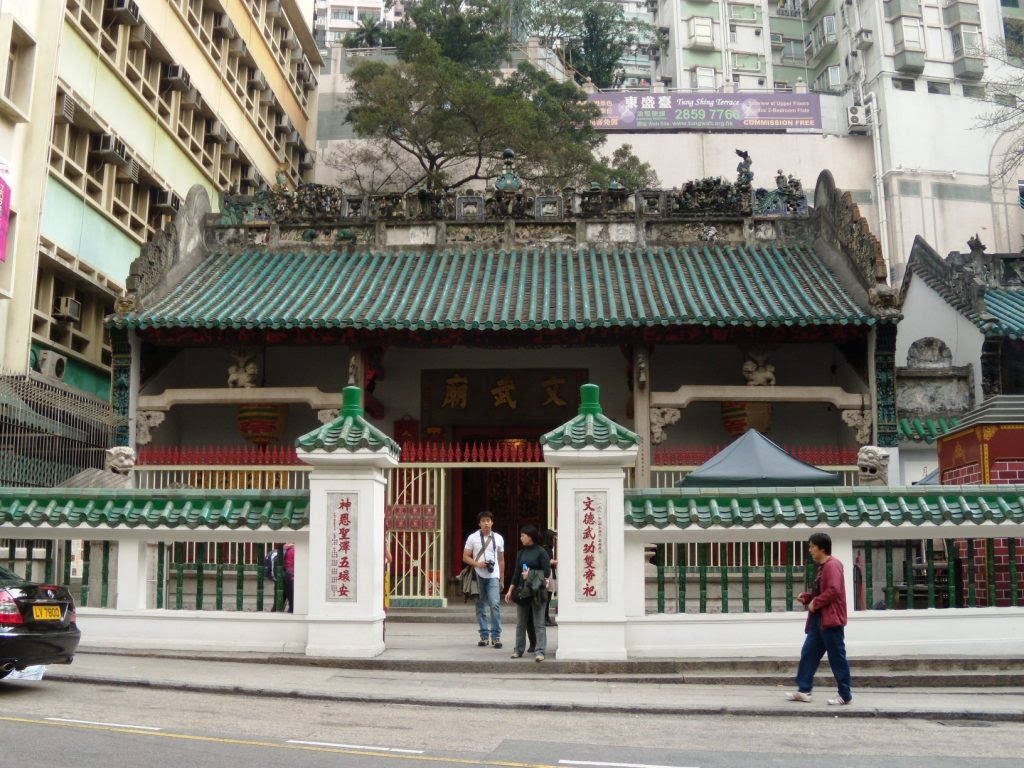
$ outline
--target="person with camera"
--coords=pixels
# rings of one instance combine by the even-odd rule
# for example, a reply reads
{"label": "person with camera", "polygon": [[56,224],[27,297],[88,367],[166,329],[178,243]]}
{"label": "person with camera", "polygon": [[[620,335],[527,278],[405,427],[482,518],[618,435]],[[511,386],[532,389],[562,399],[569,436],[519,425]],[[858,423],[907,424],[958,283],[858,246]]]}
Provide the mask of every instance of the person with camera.
{"label": "person with camera", "polygon": [[464,547],[463,562],[475,569],[479,590],[476,612],[480,636],[478,645],[482,647],[490,645],[496,648],[502,648],[501,635],[502,625],[500,601],[503,583],[504,563],[504,541],[501,535],[493,531],[493,517],[490,511],[481,511],[477,516],[479,529],[468,537]]}

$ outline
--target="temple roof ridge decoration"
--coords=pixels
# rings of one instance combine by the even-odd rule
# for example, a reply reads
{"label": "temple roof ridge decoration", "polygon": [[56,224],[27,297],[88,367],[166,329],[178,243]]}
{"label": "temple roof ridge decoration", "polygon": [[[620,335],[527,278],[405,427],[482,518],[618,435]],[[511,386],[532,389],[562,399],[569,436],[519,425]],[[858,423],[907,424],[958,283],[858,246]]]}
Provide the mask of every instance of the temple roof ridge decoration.
{"label": "temple roof ridge decoration", "polygon": [[920,279],[987,336],[1008,338],[1017,340],[1024,339],[1024,253],[986,253],[986,247],[976,235],[969,239],[967,252],[952,251],[944,259],[921,236],[915,237],[900,293],[901,301],[905,298],[912,280]]}
{"label": "temple roof ridge decoration", "polygon": [[297,450],[309,452],[316,451],[334,452],[339,450],[353,452],[364,450],[387,453],[397,459],[402,450],[394,440],[364,418],[362,402],[362,390],[354,386],[348,386],[342,391],[343,403],[338,416],[326,424],[299,437],[296,441]]}

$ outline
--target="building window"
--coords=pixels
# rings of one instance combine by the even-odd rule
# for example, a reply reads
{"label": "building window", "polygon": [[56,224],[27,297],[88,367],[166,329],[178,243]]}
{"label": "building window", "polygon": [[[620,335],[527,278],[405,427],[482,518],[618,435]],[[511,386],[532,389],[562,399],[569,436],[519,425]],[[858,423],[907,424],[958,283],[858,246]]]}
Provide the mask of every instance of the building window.
{"label": "building window", "polygon": [[812,90],[819,92],[835,92],[840,90],[841,84],[841,78],[840,67],[838,64],[827,67],[814,81],[812,85]]}
{"label": "building window", "polygon": [[916,91],[916,83],[914,79],[910,78],[896,78],[892,78],[892,83],[895,90],[908,91]]}
{"label": "building window", "polygon": [[951,91],[949,83],[933,81],[927,81],[927,92],[931,94],[946,95],[950,95]]}
{"label": "building window", "polygon": [[1015,8],[1019,8],[1019,0],[1000,0],[1000,4],[1002,7]]}
{"label": "building window", "polygon": [[980,85],[963,84],[963,95],[968,98],[981,100],[985,100],[986,96],[985,86]]}
{"label": "building window", "polygon": [[715,90],[717,86],[715,69],[711,67],[695,67],[692,72],[692,87],[698,90]]}
{"label": "building window", "polygon": [[783,39],[782,61],[792,60],[803,62],[805,59],[803,41],[798,39]]}
{"label": "building window", "polygon": [[1017,103],[1016,95],[1005,93],[997,93],[992,96],[992,101],[996,104],[1007,107],[1015,107]]}
{"label": "building window", "polygon": [[352,21],[354,17],[352,8],[332,8],[331,13],[331,21]]}
{"label": "building window", "polygon": [[1003,25],[1005,41],[1008,52],[1012,55],[1019,55],[1020,48],[1024,47],[1024,22],[1014,19],[1004,19]]}
{"label": "building window", "polygon": [[18,23],[11,14],[5,14],[0,17],[0,50],[7,51],[6,62],[0,70],[0,111],[16,122],[26,122],[30,111],[36,46],[34,40]]}
{"label": "building window", "polygon": [[689,21],[689,32],[691,44],[698,43],[708,44],[709,45],[713,44],[713,19],[706,17],[692,17]]}
{"label": "building window", "polygon": [[980,33],[978,27],[966,26],[961,26],[951,31],[953,53],[954,57],[969,56],[982,56],[982,49]]}
{"label": "building window", "polygon": [[737,28],[735,24],[729,24],[729,38],[731,43],[737,43],[738,37]]}
{"label": "building window", "polygon": [[900,23],[894,25],[893,34],[894,38],[894,42],[898,48],[914,50],[924,50],[923,33],[919,19],[903,17]]}

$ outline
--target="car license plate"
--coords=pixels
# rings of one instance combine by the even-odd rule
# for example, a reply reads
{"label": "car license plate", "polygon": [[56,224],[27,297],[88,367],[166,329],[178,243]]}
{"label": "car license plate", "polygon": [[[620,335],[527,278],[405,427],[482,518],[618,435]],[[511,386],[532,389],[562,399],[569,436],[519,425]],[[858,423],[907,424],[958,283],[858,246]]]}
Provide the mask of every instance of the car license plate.
{"label": "car license plate", "polygon": [[58,621],[61,619],[61,610],[60,606],[33,606],[33,618],[36,620],[45,621],[49,621],[53,620]]}

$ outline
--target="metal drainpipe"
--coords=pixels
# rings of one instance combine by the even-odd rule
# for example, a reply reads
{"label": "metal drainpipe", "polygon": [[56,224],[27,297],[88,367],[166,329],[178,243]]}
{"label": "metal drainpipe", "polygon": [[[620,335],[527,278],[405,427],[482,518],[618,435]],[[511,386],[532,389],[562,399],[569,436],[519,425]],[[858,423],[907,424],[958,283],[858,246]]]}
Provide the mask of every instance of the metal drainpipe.
{"label": "metal drainpipe", "polygon": [[732,83],[731,54],[729,35],[728,0],[719,0],[720,18],[720,33],[722,42],[723,62],[723,85]]}
{"label": "metal drainpipe", "polygon": [[[873,145],[875,169],[876,195],[879,214],[880,245],[887,272],[887,282],[892,282],[893,270],[889,240],[887,202],[884,196],[884,191],[882,159],[880,109],[875,91],[864,95],[862,82],[857,85],[863,104],[871,103],[872,107],[871,128]],[[885,24],[882,11],[882,0],[874,0],[876,35],[878,50],[879,73],[871,79],[876,84],[881,81],[881,76],[886,70],[883,47]],[[855,1],[855,5],[859,17],[859,5]],[[866,80],[867,74],[866,64],[863,71]]]}

